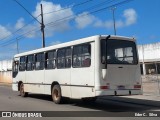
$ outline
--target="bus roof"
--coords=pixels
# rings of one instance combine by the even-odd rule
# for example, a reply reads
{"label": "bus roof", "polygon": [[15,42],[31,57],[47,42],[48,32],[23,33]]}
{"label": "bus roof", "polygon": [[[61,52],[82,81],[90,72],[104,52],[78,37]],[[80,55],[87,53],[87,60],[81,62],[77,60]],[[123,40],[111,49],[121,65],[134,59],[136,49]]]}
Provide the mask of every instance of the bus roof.
{"label": "bus roof", "polygon": [[[104,39],[109,35],[94,35],[96,36],[92,36],[84,38],[83,38],[76,40],[71,41],[59,44],[50,46],[43,48],[37,49],[30,51],[25,52],[18,54],[17,54],[13,57],[17,57],[27,55],[38,53],[52,50],[60,48],[67,47],[74,45],[80,44],[88,42],[93,42],[97,39],[101,38],[103,39],[104,37]],[[111,37],[109,38],[116,39],[121,39],[126,40],[135,41],[135,39],[130,37],[120,36],[111,35]]]}

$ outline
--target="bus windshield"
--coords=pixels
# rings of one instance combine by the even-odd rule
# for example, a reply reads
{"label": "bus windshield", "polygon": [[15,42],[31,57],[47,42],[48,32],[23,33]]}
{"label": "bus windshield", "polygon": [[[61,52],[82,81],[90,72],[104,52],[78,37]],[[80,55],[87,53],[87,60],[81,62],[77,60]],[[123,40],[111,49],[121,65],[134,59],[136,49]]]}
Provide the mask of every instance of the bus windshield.
{"label": "bus windshield", "polygon": [[105,64],[107,61],[107,64],[138,64],[137,53],[136,49],[136,45],[135,42],[131,41],[121,40],[110,39],[108,40],[101,40],[101,60],[102,64]]}

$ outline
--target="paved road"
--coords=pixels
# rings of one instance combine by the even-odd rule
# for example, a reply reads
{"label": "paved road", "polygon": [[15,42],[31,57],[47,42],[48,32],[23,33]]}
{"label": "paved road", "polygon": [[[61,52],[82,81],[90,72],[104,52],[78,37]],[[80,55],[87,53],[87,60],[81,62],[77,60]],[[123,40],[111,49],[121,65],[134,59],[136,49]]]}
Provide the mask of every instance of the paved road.
{"label": "paved road", "polygon": [[44,95],[40,95],[30,94],[28,97],[24,98],[20,96],[19,97],[19,92],[13,92],[9,86],[0,86],[0,111],[101,111],[117,113],[132,112],[152,111],[159,111],[160,109],[157,107],[148,106],[132,104],[128,103],[117,102],[115,101],[98,99],[95,103],[84,103],[80,100],[71,100],[71,102],[66,104],[58,105],[53,103],[50,96]]}

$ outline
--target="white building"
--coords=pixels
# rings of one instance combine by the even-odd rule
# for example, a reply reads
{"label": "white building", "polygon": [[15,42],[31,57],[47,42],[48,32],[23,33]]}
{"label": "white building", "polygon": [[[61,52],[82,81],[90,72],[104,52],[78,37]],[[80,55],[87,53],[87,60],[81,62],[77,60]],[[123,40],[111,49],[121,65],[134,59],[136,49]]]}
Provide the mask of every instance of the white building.
{"label": "white building", "polygon": [[1,73],[3,71],[11,71],[12,69],[12,60],[2,60],[4,61],[0,61],[0,69]]}
{"label": "white building", "polygon": [[153,74],[157,73],[160,74],[160,41],[159,43],[149,44],[142,45],[138,45],[139,59],[141,63],[141,72],[144,74]]}

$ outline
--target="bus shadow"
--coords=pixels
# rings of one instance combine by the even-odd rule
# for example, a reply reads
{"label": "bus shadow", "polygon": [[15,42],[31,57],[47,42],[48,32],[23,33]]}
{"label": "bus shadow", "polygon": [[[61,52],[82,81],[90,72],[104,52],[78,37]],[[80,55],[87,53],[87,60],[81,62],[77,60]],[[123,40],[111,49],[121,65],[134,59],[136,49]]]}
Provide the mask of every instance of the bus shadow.
{"label": "bus shadow", "polygon": [[28,97],[42,100],[48,101],[52,101],[52,99],[50,95],[38,94],[28,94]]}
{"label": "bus shadow", "polygon": [[[153,106],[147,106],[138,104],[130,103],[115,101],[110,100],[106,99],[97,99],[96,102],[87,102],[89,103],[79,102],[75,103],[74,106],[77,106],[91,109],[96,110],[98,110],[110,112],[135,112],[148,111],[157,110],[160,108]],[[151,101],[149,102],[153,102],[155,101]],[[145,103],[145,100],[144,101]]]}
{"label": "bus shadow", "polygon": [[[80,99],[72,99],[68,100],[64,103],[61,105],[70,105],[79,107],[84,108],[90,109],[91,111],[96,110],[111,112],[136,112],[147,111],[158,110],[159,108],[154,106],[150,106],[131,103],[123,102],[118,101],[105,98],[100,98],[98,99],[94,102],[84,102]],[[43,100],[53,102],[51,97],[50,95],[34,94],[29,94],[29,96],[27,97]],[[125,101],[127,101],[132,98],[125,98],[124,97]],[[146,102],[146,100],[142,100],[142,98],[140,101],[142,102]],[[139,103],[139,100],[136,99],[134,99],[138,102],[136,103]],[[154,101],[148,101],[151,102],[156,102]]]}

